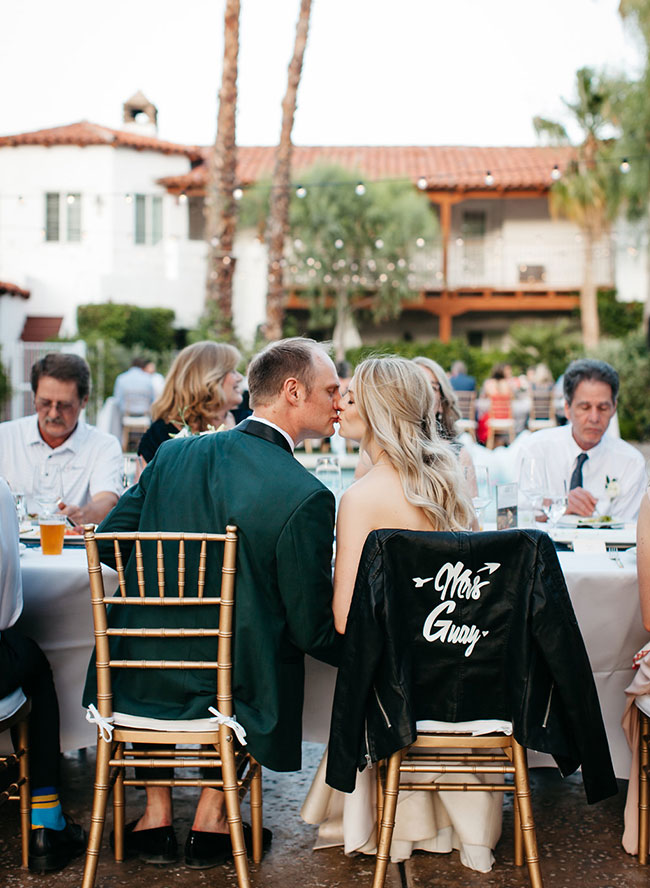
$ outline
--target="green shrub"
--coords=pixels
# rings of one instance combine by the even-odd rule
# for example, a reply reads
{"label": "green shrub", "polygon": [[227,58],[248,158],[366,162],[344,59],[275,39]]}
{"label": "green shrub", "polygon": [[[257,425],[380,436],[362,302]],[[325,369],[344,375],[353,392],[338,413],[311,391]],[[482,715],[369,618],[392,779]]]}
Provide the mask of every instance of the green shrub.
{"label": "green shrub", "polygon": [[77,324],[80,337],[88,343],[100,340],[110,340],[131,349],[136,346],[156,352],[163,352],[174,347],[174,330],[173,323],[175,315],[172,309],[154,308],[142,308],[133,305],[112,303],[81,305],[77,310]]}
{"label": "green shrub", "polygon": [[628,440],[643,441],[650,439],[650,399],[647,395],[650,391],[650,358],[644,336],[641,332],[635,331],[622,339],[603,341],[597,353],[592,356],[609,362],[618,371],[620,379],[620,389],[618,409],[618,415],[621,437]]}
{"label": "green shrub", "polygon": [[1,360],[0,361],[0,409],[9,398],[11,394],[11,386],[8,373]]}

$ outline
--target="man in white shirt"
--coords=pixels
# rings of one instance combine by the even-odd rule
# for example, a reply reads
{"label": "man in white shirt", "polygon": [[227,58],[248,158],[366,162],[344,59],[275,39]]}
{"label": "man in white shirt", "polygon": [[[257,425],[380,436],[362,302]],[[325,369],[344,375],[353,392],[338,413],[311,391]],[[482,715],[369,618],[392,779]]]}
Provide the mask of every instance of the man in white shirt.
{"label": "man in white shirt", "polygon": [[59,507],[76,524],[99,523],[116,504],[122,489],[122,455],[119,443],[113,436],[101,432],[79,419],[80,413],[87,403],[90,387],[90,372],[87,362],[75,355],[51,352],[33,365],[31,381],[36,414],[0,424],[0,474],[5,477],[13,491],[27,494],[29,507],[34,488],[34,469],[45,464],[60,466],[63,483],[63,497]]}
{"label": "man in white shirt", "polygon": [[609,514],[623,520],[635,520],[647,483],[644,459],[640,452],[619,438],[605,434],[616,409],[619,386],[617,370],[603,360],[579,359],[571,363],[564,374],[565,413],[569,425],[539,431],[531,435],[520,451],[521,458],[536,457],[544,459],[550,482],[565,481],[568,492],[567,514],[590,516],[594,514]]}

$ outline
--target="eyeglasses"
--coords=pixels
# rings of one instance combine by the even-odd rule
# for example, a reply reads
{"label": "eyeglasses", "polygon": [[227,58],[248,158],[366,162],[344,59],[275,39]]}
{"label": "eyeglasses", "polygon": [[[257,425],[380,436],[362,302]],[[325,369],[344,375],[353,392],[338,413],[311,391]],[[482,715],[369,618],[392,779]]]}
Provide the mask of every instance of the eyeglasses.
{"label": "eyeglasses", "polygon": [[77,409],[79,402],[57,401],[53,401],[48,399],[44,399],[40,397],[36,397],[34,400],[35,406],[37,411],[42,411],[49,412],[53,406],[56,412],[64,413]]}

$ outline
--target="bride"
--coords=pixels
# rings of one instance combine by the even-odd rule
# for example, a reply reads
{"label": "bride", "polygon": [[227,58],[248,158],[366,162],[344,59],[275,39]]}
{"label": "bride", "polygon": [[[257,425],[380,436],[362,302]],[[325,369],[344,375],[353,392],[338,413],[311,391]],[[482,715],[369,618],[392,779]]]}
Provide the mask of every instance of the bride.
{"label": "bride", "polygon": [[[421,369],[410,361],[397,357],[371,358],[361,363],[340,403],[339,428],[342,438],[358,440],[371,465],[370,470],[350,487],[342,497],[337,519],[333,609],[337,631],[344,633],[361,553],[367,535],[376,528],[395,528],[422,531],[448,531],[476,529],[476,521],[462,469],[452,447],[437,434],[433,390]],[[394,862],[408,858],[415,849],[443,853],[459,847],[463,864],[485,872],[492,868],[493,850],[501,832],[501,800],[496,793],[466,793],[402,792],[399,799],[391,855]],[[308,822],[320,824],[317,848],[343,844],[345,852],[375,853],[375,771],[367,769],[357,775],[356,789],[351,795],[338,792],[324,784],[326,755],[321,763],[300,815]]]}

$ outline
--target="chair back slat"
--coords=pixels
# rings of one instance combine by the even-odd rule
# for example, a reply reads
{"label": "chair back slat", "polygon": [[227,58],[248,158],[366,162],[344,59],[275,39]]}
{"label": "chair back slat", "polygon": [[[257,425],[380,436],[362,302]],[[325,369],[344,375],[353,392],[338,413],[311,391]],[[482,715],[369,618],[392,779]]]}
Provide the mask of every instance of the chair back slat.
{"label": "chair back slat", "polygon": [[[156,532],[95,533],[93,525],[85,527],[85,538],[95,631],[98,710],[103,717],[111,717],[112,710],[111,669],[216,670],[216,696],[218,709],[226,715],[233,715],[232,690],[232,633],[236,564],[237,528],[229,525],[225,534]],[[125,607],[154,608],[181,607],[216,606],[220,609],[216,628],[212,615],[205,626],[110,626],[106,608],[120,605],[116,615]],[[198,660],[160,657],[160,647],[155,651],[155,659],[136,656],[111,656],[110,643],[128,639],[135,643],[139,639],[206,639],[216,639],[216,661],[209,656]],[[111,541],[119,580],[119,593],[114,597],[106,597],[97,541]],[[215,583],[208,569],[208,543],[211,547],[224,544],[219,595],[205,594],[207,586]],[[135,588],[127,589],[128,559],[126,564],[121,544],[134,543],[134,550],[129,557],[134,560]],[[200,542],[197,560],[188,563],[187,540]],[[172,558],[177,558],[177,583],[169,583],[174,574],[165,569],[165,561],[170,568]],[[147,561],[145,545],[151,546],[156,541],[154,568],[153,548]],[[151,587],[147,595],[148,580]]]}

